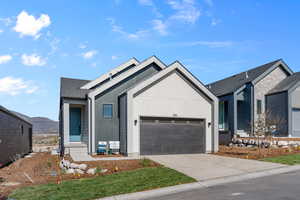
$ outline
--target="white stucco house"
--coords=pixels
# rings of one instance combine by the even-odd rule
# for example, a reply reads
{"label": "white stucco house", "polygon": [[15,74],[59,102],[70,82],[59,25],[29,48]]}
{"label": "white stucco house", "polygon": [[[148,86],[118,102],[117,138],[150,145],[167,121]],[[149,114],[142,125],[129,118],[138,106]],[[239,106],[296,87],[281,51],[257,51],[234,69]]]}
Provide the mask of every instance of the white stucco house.
{"label": "white stucco house", "polygon": [[96,154],[99,141],[120,141],[120,153],[127,155],[146,155],[169,154],[204,153],[214,152],[218,151],[218,98],[213,94],[192,74],[177,60],[168,66],[154,56],[153,56],[141,62],[134,58],[113,69],[109,72],[91,81],[66,78],[61,78],[60,107],[60,144],[62,150],[69,148],[81,146],[90,154]]}

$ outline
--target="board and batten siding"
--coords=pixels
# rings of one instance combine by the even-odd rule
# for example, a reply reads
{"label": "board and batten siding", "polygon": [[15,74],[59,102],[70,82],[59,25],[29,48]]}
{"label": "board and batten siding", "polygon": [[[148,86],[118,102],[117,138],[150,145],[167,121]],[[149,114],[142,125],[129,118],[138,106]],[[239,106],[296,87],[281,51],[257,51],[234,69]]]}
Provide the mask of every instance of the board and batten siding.
{"label": "board and batten siding", "polygon": [[[153,63],[148,66],[115,85],[111,88],[95,97],[95,146],[97,146],[98,141],[120,141],[119,126],[119,119],[118,96],[122,93],[130,88],[152,76],[157,73],[161,69],[155,64]],[[113,104],[113,115],[111,119],[103,118],[103,104]]]}
{"label": "board and batten siding", "polygon": [[207,124],[205,125],[206,131],[206,152],[212,152],[212,125],[209,127],[208,123],[213,123],[213,104],[204,94],[189,83],[182,75],[177,72],[174,72],[169,75],[137,95],[133,97],[132,102],[129,102],[128,107],[128,154],[139,154],[140,148],[140,116],[153,117],[171,117],[205,119]]}
{"label": "board and batten siding", "polygon": [[32,125],[9,113],[5,111],[0,108],[0,167],[10,162],[14,161],[15,158],[19,157],[31,152],[32,148]]}
{"label": "board and batten siding", "polygon": [[265,95],[279,83],[287,77],[287,75],[285,71],[279,66],[278,66],[271,72],[254,85],[254,103],[253,101],[254,109],[254,120],[258,119],[257,118],[257,99],[261,100],[262,102],[262,107],[261,105],[262,113],[266,112],[265,111]]}
{"label": "board and batten siding", "polygon": [[278,93],[269,95],[266,96],[266,109],[269,111],[268,116],[271,121],[275,120],[281,123],[277,124],[278,128],[278,132],[275,134],[278,136],[283,136],[287,137],[289,135],[288,132],[288,96],[287,92],[280,92],[282,93]]}
{"label": "board and batten siding", "polygon": [[291,126],[290,131],[291,129],[291,136],[294,137],[300,137],[300,86],[299,86],[291,92],[290,96],[291,100],[290,112],[292,113],[290,117],[292,118],[291,121],[291,123],[289,123]]}

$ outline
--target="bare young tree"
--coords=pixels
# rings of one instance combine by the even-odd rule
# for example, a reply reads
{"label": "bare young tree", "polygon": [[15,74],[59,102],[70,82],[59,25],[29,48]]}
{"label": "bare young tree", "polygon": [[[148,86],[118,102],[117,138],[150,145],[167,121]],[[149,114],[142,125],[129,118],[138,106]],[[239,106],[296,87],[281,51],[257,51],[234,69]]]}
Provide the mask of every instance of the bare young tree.
{"label": "bare young tree", "polygon": [[280,116],[272,114],[270,111],[266,111],[266,112],[259,114],[253,124],[253,134],[255,138],[256,136],[259,154],[261,154],[262,142],[262,140],[267,141],[268,141],[270,145],[270,147],[273,141],[273,137],[276,132],[279,132],[281,127],[284,122],[285,124],[285,120],[280,117]]}

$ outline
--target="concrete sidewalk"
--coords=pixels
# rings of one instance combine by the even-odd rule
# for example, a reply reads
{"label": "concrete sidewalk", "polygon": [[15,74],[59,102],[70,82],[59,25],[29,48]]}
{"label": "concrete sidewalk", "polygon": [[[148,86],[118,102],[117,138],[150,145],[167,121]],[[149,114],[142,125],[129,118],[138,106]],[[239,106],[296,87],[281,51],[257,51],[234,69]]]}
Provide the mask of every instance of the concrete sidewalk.
{"label": "concrete sidewalk", "polygon": [[227,177],[210,180],[205,181],[201,181],[194,183],[180,185],[174,186],[158,189],[140,192],[121,195],[104,198],[98,199],[99,200],[140,200],[162,196],[172,194],[188,191],[196,189],[207,188],[218,185],[246,180],[254,179],[256,178],[270,176],[285,173],[296,171],[300,170],[300,165],[295,165],[297,166],[286,166],[279,168],[257,172],[250,173],[242,175]]}
{"label": "concrete sidewalk", "polygon": [[199,181],[203,181],[225,177],[241,175],[256,172],[284,167],[285,165],[267,162],[252,160],[234,158],[214,155],[210,154],[185,154],[181,155],[168,155],[148,156],[146,157],[161,164],[165,166],[176,170],[189,176],[194,178]]}

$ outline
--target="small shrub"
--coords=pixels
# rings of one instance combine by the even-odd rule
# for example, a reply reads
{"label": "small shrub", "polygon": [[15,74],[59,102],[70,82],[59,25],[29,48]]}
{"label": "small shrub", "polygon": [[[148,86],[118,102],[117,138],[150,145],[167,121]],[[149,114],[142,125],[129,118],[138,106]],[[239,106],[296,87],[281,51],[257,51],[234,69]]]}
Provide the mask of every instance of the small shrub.
{"label": "small shrub", "polygon": [[47,161],[47,167],[50,168],[52,167],[52,165],[51,161]]}
{"label": "small shrub", "polygon": [[102,168],[99,166],[97,166],[96,169],[96,174],[102,173],[101,172]]}
{"label": "small shrub", "polygon": [[2,177],[0,177],[0,183],[6,182],[4,181],[6,180]]}
{"label": "small shrub", "polygon": [[140,165],[142,165],[144,167],[150,167],[151,165],[151,160],[144,158],[140,160]]}

